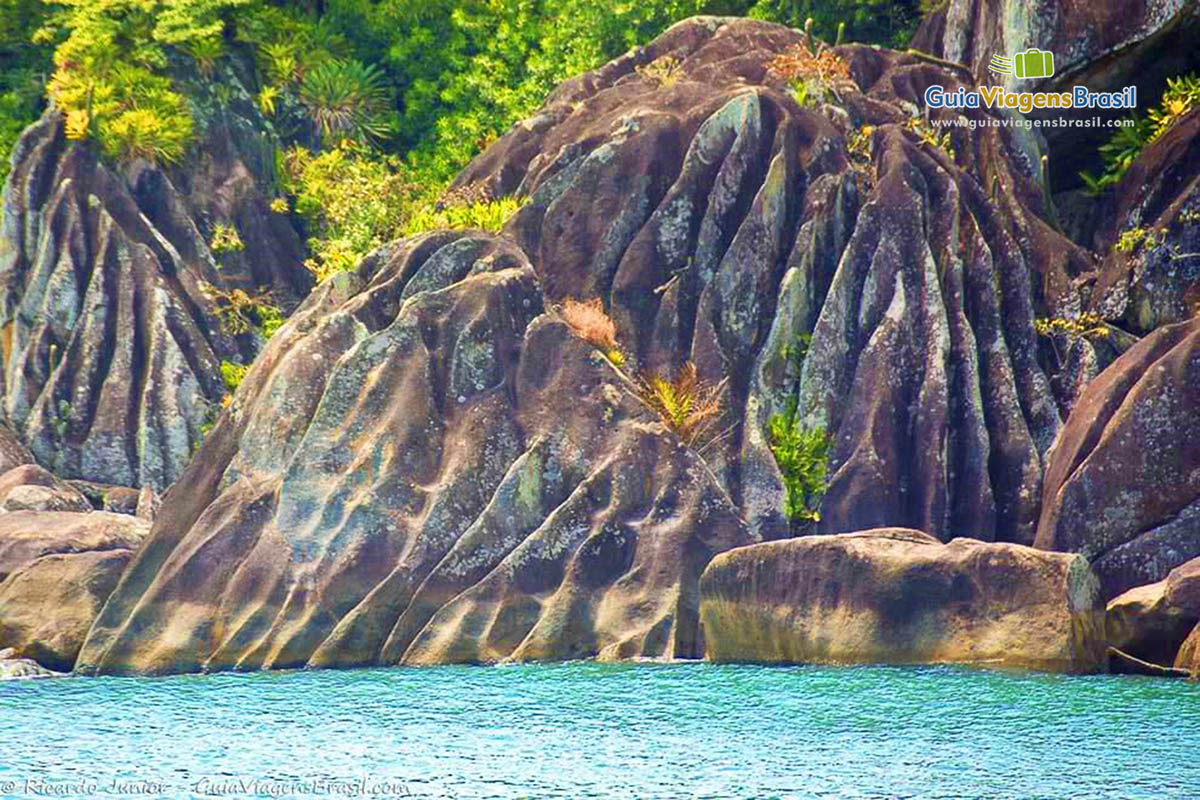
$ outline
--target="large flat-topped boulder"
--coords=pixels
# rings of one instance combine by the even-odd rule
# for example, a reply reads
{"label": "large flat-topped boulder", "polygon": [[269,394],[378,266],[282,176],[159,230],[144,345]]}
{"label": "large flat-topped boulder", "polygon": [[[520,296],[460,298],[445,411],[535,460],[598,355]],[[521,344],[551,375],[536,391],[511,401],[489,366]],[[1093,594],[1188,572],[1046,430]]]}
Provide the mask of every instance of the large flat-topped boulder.
{"label": "large flat-topped boulder", "polygon": [[1046,553],[1022,546],[957,538],[945,544],[917,530],[880,529],[849,534],[804,537],[741,548],[716,556],[701,578],[701,614],[707,656],[716,661],[856,663],[965,663],[1023,667],[1070,672],[1103,670],[1104,612],[1096,580],[1081,556]]}

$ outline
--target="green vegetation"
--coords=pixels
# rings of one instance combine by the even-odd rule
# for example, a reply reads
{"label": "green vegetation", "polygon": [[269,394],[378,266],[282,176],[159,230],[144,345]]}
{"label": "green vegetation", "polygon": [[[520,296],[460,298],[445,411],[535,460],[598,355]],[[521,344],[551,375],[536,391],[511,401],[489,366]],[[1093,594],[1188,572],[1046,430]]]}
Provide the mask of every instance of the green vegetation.
{"label": "green vegetation", "polygon": [[1072,340],[1082,338],[1107,335],[1109,331],[1105,319],[1095,314],[1085,312],[1071,318],[1055,317],[1048,317],[1035,319],[1034,324],[1035,331],[1040,335],[1050,337],[1065,336]]}
{"label": "green vegetation", "polygon": [[235,392],[249,370],[249,366],[228,361],[222,361],[220,365],[221,373],[226,387],[230,393]]}
{"label": "green vegetation", "polygon": [[819,508],[821,500],[828,486],[827,477],[830,438],[824,428],[810,428],[803,426],[794,397],[783,412],[772,415],[768,423],[769,446],[782,475],[785,491],[785,514],[793,522],[812,523],[820,520]]}
{"label": "green vegetation", "polygon": [[253,295],[241,289],[234,289],[227,291],[211,285],[205,285],[205,291],[213,300],[222,329],[228,334],[235,336],[257,330],[268,340],[284,322],[282,310],[272,302],[269,292],[261,292]]}
{"label": "green vegetation", "polygon": [[725,382],[713,385],[703,380],[693,362],[689,362],[672,374],[661,373],[635,379],[637,394],[644,404],[657,413],[663,423],[687,445],[693,447],[703,447],[709,444],[711,428],[720,415]]}
{"label": "green vegetation", "polygon": [[1200,76],[1190,73],[1167,80],[1167,87],[1159,103],[1148,111],[1147,117],[1132,115],[1124,120],[1126,124],[1119,128],[1107,142],[1100,146],[1098,151],[1105,168],[1099,176],[1087,171],[1079,173],[1091,194],[1100,194],[1119,182],[1127,169],[1149,144],[1167,132],[1172,125],[1191,110],[1200,106]]}
{"label": "green vegetation", "polygon": [[245,246],[236,227],[218,223],[214,227],[209,246],[211,251],[215,254],[242,251]]}

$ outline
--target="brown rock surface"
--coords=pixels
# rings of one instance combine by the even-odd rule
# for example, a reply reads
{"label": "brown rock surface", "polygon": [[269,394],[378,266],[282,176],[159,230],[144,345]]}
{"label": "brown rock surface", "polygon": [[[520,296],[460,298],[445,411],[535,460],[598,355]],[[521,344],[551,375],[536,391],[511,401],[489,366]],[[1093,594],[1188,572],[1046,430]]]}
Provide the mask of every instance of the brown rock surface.
{"label": "brown rock surface", "polygon": [[[764,438],[767,419],[792,399],[836,437],[822,526],[835,531],[874,523],[921,525],[941,537],[968,527],[983,537],[1031,541],[1040,493],[1041,456],[1060,424],[1032,327],[1035,304],[1070,303],[1089,257],[1042,222],[1035,140],[1017,127],[955,132],[952,153],[920,136],[913,116],[926,84],[960,79],[924,61],[859,46],[840,49],[853,77],[831,105],[803,109],[768,64],[799,42],[799,33],[757,21],[699,18],[680,23],[650,45],[559,87],[536,116],[519,125],[473,162],[457,183],[531,198],[500,237],[447,231],[397,242],[318,288],[266,347],[187,471],[165,497],[151,535],[95,623],[78,661],[84,671],[113,672],[599,657],[700,656],[698,576],[714,553],[786,533],[780,475]],[[728,378],[722,438],[698,451],[681,445],[633,395],[629,374],[679,366],[690,359],[712,383]],[[600,298],[616,320],[628,363],[623,375],[546,309],[569,297]],[[676,79],[662,83],[640,67],[667,56],[679,61]],[[816,326],[803,370],[786,352]],[[849,153],[848,137],[867,124],[866,152]]]}
{"label": "brown rock surface", "polygon": [[1197,625],[1181,647],[1178,653],[1174,664],[1175,668],[1189,671],[1193,679],[1200,679],[1200,625]]}
{"label": "brown rock surface", "polygon": [[11,648],[17,657],[33,659],[52,670],[70,671],[90,626],[150,527],[134,517],[97,512],[87,513],[65,513],[20,511],[0,515],[0,647]]}
{"label": "brown rock surface", "polygon": [[870,663],[978,663],[1077,672],[1102,670],[1104,612],[1095,578],[1082,557],[1048,553],[1017,545],[954,539],[946,545],[916,530],[880,529],[858,533],[805,537],[740,548],[717,556],[701,576],[701,615],[708,658],[718,661]]}
{"label": "brown rock surface", "polygon": [[1131,589],[1108,602],[1106,616],[1106,637],[1109,645],[1142,661],[1165,666],[1172,665],[1184,640],[1200,620],[1200,610],[1192,610],[1172,603],[1168,598],[1167,580]]}
{"label": "brown rock surface", "polygon": [[[251,98],[223,68],[207,89],[193,88],[198,127],[196,148],[180,166],[165,170],[140,161],[118,167],[99,160],[93,145],[66,140],[59,115],[51,111],[22,135],[14,150],[14,167],[5,188],[0,234],[0,338],[3,344],[3,413],[37,458],[61,477],[163,489],[179,475],[226,392],[219,369],[221,360],[249,361],[262,343],[260,335],[222,330],[211,285],[220,291],[269,289],[277,303],[290,309],[312,282],[302,265],[303,245],[285,216],[269,212],[266,191],[273,141]],[[216,223],[235,226],[246,247],[239,252],[214,255],[208,244]],[[217,82],[233,89],[221,110],[213,99]]]}
{"label": "brown rock surface", "polygon": [[0,509],[7,511],[69,511],[84,512],[92,510],[92,504],[78,489],[59,479],[43,468],[34,464],[26,464],[9,470],[0,475]]}
{"label": "brown rock surface", "polygon": [[1162,580],[1175,567],[1200,556],[1200,414],[1200,319],[1158,329],[1133,347],[1087,386],[1055,445],[1047,466],[1043,504],[1036,545],[1046,549],[1081,553],[1091,561],[1108,599],[1130,588]]}

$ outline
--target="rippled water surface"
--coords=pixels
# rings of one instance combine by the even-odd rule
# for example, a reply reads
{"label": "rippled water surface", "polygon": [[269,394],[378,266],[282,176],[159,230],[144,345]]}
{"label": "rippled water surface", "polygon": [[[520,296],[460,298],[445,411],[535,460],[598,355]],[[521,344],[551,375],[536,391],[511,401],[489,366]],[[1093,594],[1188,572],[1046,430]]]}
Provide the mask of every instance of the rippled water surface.
{"label": "rippled water surface", "polygon": [[1128,677],[1067,677],[945,668],[843,668],[571,663],[562,665],[301,672],[159,678],[65,679],[0,683],[0,795],[21,796],[282,797],[312,796],[745,798],[796,797],[1200,797],[1200,684]]}

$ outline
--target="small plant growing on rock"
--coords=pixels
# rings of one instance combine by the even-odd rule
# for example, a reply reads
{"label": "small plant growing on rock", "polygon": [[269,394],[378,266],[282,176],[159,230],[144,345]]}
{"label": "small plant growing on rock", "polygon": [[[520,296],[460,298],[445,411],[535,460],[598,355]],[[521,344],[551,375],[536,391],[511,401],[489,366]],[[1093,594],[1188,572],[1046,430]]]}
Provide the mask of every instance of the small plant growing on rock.
{"label": "small plant growing on rock", "polygon": [[602,301],[598,298],[588,301],[579,301],[569,298],[564,303],[560,312],[562,319],[585,341],[600,350],[615,367],[622,368],[627,361],[617,342],[615,324],[604,310]]}
{"label": "small plant growing on rock", "polygon": [[794,397],[783,412],[773,415],[768,422],[769,446],[782,475],[785,491],[785,514],[790,520],[804,524],[820,521],[819,509],[821,500],[828,486],[827,477],[830,438],[824,428],[807,428],[801,422]]}
{"label": "small plant growing on rock", "polygon": [[432,207],[415,212],[405,225],[405,236],[441,229],[479,229],[493,233],[499,233],[507,221],[527,202],[528,198],[512,196],[505,196],[494,200],[490,199],[464,203],[444,200]]}
{"label": "small plant growing on rock", "polygon": [[688,446],[695,447],[705,438],[720,415],[725,381],[713,385],[703,380],[693,362],[688,362],[672,375],[656,374],[635,380],[637,395],[642,402],[655,411],[665,424]]}
{"label": "small plant growing on rock", "polygon": [[[769,73],[789,83],[793,90],[797,103],[804,107],[827,102],[830,96],[840,98],[838,90],[844,88],[854,88],[854,83],[850,76],[848,63],[824,43],[815,41],[809,32],[805,41],[776,57],[768,66]],[[810,24],[805,30],[812,29]]]}
{"label": "small plant growing on rock", "polygon": [[1200,106],[1200,78],[1194,73],[1167,79],[1167,88],[1159,104],[1148,112],[1150,121],[1155,125],[1151,140],[1157,138],[1163,134],[1178,120],[1191,110]]}
{"label": "small plant growing on rock", "polygon": [[1147,249],[1152,249],[1158,245],[1158,240],[1153,231],[1140,226],[1124,231],[1113,248],[1118,252],[1125,253],[1133,253],[1143,246]]}
{"label": "small plant growing on rock", "polygon": [[272,302],[269,292],[262,292],[252,295],[241,289],[224,290],[206,283],[205,292],[214,300],[217,315],[223,329],[231,335],[245,334],[256,327],[267,339],[283,324],[283,312]]}
{"label": "small plant growing on rock", "polygon": [[1107,335],[1108,330],[1106,321],[1098,315],[1091,313],[1083,313],[1073,317],[1048,317],[1035,319],[1034,324],[1035,331],[1040,335],[1050,337],[1064,335],[1073,340],[1086,337]]}
{"label": "small plant growing on rock", "polygon": [[234,226],[218,223],[214,226],[209,245],[211,251],[215,254],[231,253],[243,250],[245,245],[238,231]]}
{"label": "small plant growing on rock", "polygon": [[670,56],[663,56],[647,64],[636,67],[636,73],[663,88],[668,88],[674,85],[682,73],[681,65],[678,59]]}
{"label": "small plant growing on rock", "polygon": [[925,117],[918,115],[909,118],[905,124],[905,129],[914,134],[920,143],[935,149],[941,150],[954,159],[956,155],[952,145],[951,132],[947,130],[940,134]]}

